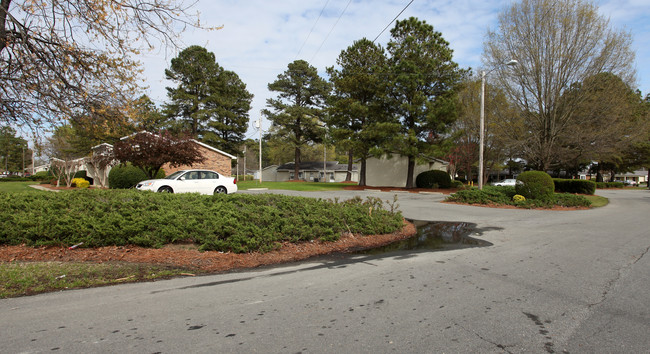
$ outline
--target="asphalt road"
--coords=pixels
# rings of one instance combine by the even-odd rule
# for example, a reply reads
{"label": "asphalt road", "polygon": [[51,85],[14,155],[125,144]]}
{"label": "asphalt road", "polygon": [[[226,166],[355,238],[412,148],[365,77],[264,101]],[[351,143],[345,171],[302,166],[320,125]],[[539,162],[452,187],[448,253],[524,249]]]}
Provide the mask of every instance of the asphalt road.
{"label": "asphalt road", "polygon": [[[398,202],[406,217],[425,220],[462,221],[476,224],[475,237],[491,242],[493,246],[438,252],[404,251],[375,256],[365,255],[329,257],[285,266],[208,276],[62,292],[29,297],[0,300],[0,353],[42,352],[207,353],[318,353],[329,352],[352,353],[460,353],[532,352],[537,353],[647,353],[650,349],[650,217],[650,191],[598,191],[612,201],[607,207],[592,210],[567,212],[495,209],[442,204],[440,195],[398,194]],[[325,198],[343,197],[347,191],[309,194]],[[392,200],[393,193],[357,192],[361,194]]]}

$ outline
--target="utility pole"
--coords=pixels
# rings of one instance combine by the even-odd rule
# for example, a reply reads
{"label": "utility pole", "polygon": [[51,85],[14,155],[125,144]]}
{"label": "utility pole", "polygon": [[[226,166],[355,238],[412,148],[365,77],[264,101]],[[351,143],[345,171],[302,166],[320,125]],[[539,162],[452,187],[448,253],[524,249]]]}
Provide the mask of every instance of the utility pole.
{"label": "utility pole", "polygon": [[259,180],[260,186],[262,183],[262,114],[260,111],[260,116],[258,121],[256,122],[257,127],[259,130]]}

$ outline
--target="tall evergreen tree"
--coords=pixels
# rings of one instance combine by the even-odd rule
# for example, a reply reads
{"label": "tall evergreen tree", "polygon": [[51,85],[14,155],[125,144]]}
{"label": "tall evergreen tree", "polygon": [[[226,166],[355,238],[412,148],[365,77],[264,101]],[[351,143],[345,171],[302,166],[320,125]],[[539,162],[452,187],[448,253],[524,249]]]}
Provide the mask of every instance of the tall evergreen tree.
{"label": "tall evergreen tree", "polygon": [[412,17],[402,21],[397,21],[395,26],[391,31],[391,38],[387,47],[390,57],[389,61],[392,73],[391,94],[395,111],[401,121],[402,127],[401,133],[396,137],[393,147],[395,151],[408,158],[408,166],[406,188],[412,188],[414,184],[414,170],[416,159],[419,155],[432,150],[429,139],[445,131],[454,120],[456,115],[456,87],[463,73],[452,59],[453,51],[439,32],[434,31],[433,27],[425,22]]}
{"label": "tall evergreen tree", "polygon": [[359,177],[359,185],[366,186],[366,159],[371,156],[372,150],[382,145],[394,135],[399,129],[399,123],[391,121],[391,115],[387,106],[387,58],[382,47],[365,38],[354,42],[352,46],[341,52],[337,60],[337,65],[341,68],[328,67],[327,71],[334,87],[334,93],[327,123],[334,141],[348,151],[348,173],[347,180],[350,180],[353,160],[355,155],[360,158],[361,163]]}
{"label": "tall evergreen tree", "polygon": [[249,116],[253,94],[247,91],[246,86],[241,80],[237,74],[231,71],[221,70],[218,78],[212,88],[214,91],[207,100],[206,106],[211,113],[212,117],[208,122],[202,141],[210,145],[218,147],[222,150],[235,154],[240,152],[241,145],[244,140],[248,126]]}
{"label": "tall evergreen tree", "polygon": [[153,101],[146,95],[143,95],[133,102],[131,106],[131,116],[132,116],[138,131],[146,131],[155,132],[169,128],[169,117],[163,114]]}
{"label": "tall evergreen tree", "polygon": [[28,149],[28,144],[26,140],[16,135],[18,133],[12,127],[4,126],[0,128],[0,170],[4,172],[17,172],[22,170],[23,164],[31,164],[31,150]]}
{"label": "tall evergreen tree", "polygon": [[325,114],[324,107],[331,88],[329,83],[318,75],[317,69],[310,65],[305,60],[296,60],[288,65],[288,69],[278,76],[276,81],[267,85],[270,91],[278,92],[278,97],[267,99],[267,108],[263,112],[272,123],[272,135],[282,138],[290,142],[294,149],[295,168],[294,173],[294,178],[298,178],[301,159],[301,148],[309,143],[319,142],[324,136],[325,130],[322,126]]}
{"label": "tall evergreen tree", "polygon": [[179,84],[174,88],[167,87],[168,95],[171,102],[166,105],[166,111],[168,115],[177,119],[176,131],[187,131],[195,138],[201,141],[215,146],[230,153],[239,153],[238,148],[243,141],[249,118],[248,114],[253,95],[247,91],[246,86],[234,72],[225,70],[216,63],[214,54],[199,46],[191,46],[179,53],[178,57],[172,59],[170,68],[165,71],[166,78]]}

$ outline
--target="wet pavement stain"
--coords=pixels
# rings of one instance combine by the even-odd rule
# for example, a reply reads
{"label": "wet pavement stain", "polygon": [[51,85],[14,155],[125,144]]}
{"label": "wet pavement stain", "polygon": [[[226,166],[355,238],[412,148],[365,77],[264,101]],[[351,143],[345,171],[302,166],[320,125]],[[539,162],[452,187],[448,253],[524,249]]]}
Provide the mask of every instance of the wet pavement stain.
{"label": "wet pavement stain", "polygon": [[[544,324],[537,315],[531,314],[532,313],[523,312],[523,314],[535,323],[539,328],[539,333],[545,336],[545,339],[552,340],[552,337],[547,333],[549,333]],[[555,353],[554,344],[552,341],[544,342],[544,348],[547,353]],[[544,322],[548,324],[552,322],[548,320]]]}
{"label": "wet pavement stain", "polygon": [[495,230],[499,228],[491,228],[480,230],[476,228],[476,224],[463,222],[451,222],[429,221],[409,220],[416,226],[417,230],[416,236],[381,247],[355,252],[358,254],[365,254],[376,255],[395,251],[414,250],[434,251],[455,249],[471,247],[478,247],[491,246],[492,243],[469,236],[480,236],[485,230]]}

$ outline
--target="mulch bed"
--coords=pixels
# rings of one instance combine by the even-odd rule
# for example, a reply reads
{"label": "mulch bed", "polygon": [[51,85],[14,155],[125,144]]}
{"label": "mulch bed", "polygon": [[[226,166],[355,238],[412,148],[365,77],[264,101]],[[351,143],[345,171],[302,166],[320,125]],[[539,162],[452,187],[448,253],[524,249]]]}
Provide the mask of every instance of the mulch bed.
{"label": "mulch bed", "polygon": [[237,269],[252,268],[262,266],[303,260],[311,257],[335,253],[343,253],[383,246],[415,235],[416,229],[414,225],[405,221],[403,229],[395,233],[383,235],[367,235],[345,234],[336,242],[323,242],[317,241],[294,244],[290,243],[285,243],[277,250],[265,253],[258,252],[237,254],[236,253],[211,251],[201,252],[197,250],[195,245],[187,244],[169,245],[160,249],[145,248],[134,246],[116,246],[93,248],[80,248],[70,249],[66,247],[42,247],[34,248],[23,245],[15,246],[0,246],[0,262],[30,261],[37,262],[49,261],[66,262],[125,262],[167,265],[200,270],[204,272],[219,272]]}

